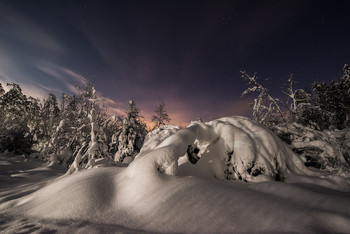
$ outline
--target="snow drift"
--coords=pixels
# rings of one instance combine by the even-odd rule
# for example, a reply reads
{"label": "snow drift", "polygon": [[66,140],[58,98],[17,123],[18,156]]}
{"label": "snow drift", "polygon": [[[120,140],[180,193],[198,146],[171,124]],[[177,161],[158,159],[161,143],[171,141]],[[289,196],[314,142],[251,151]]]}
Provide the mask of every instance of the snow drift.
{"label": "snow drift", "polygon": [[273,180],[291,182],[304,182],[317,184],[340,190],[349,190],[349,185],[346,178],[350,178],[347,173],[340,176],[321,171],[308,169],[300,158],[283,142],[275,134],[259,123],[246,117],[233,116],[218,119],[207,123],[193,122],[185,129],[180,129],[174,126],[166,126],[149,133],[141,150],[134,163],[129,166],[128,173],[137,173],[139,167],[149,167],[150,171],[158,171],[167,175],[191,176],[191,175],[208,179],[231,180],[240,180],[248,182],[260,182]]}
{"label": "snow drift", "polygon": [[[165,127],[150,133],[145,140],[145,145],[132,163],[126,168],[119,167],[95,168],[59,178],[43,188],[30,195],[1,204],[0,209],[17,214],[23,213],[29,216],[48,219],[83,220],[98,224],[116,224],[128,228],[150,232],[199,232],[203,233],[224,232],[316,232],[324,231],[350,232],[350,205],[348,180],[342,177],[309,170],[302,162],[278,137],[256,122],[243,117],[235,117],[217,119],[209,123],[193,122],[185,130],[174,127]],[[275,180],[283,180],[290,183],[275,182]],[[246,183],[240,181],[255,182],[262,183]]]}

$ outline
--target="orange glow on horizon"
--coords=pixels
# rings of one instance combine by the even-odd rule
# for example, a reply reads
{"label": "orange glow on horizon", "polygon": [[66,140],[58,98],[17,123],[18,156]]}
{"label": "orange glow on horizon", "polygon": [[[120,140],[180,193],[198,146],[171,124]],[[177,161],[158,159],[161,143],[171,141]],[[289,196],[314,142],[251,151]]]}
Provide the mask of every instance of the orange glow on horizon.
{"label": "orange glow on horizon", "polygon": [[[240,99],[232,101],[225,103],[221,103],[215,106],[218,111],[209,112],[209,109],[204,112],[202,116],[204,122],[211,121],[218,118],[230,116],[235,115],[240,115],[249,116],[251,112],[251,106],[248,104],[253,101],[250,99]],[[169,100],[166,102],[166,111],[171,119],[170,123],[165,123],[171,125],[175,125],[181,128],[185,128],[189,125],[191,121],[197,121],[197,112],[192,110],[194,109],[189,106],[186,106],[186,104],[174,100],[170,101]],[[143,121],[147,126],[147,130],[152,130],[155,125],[151,120],[153,115],[155,114],[153,108],[142,108],[142,105],[140,105],[141,114],[144,118]],[[110,114],[119,115],[124,115],[125,111],[123,108],[118,108],[110,106],[107,109]],[[208,112],[210,114],[208,117]],[[207,103],[209,102],[203,101]]]}

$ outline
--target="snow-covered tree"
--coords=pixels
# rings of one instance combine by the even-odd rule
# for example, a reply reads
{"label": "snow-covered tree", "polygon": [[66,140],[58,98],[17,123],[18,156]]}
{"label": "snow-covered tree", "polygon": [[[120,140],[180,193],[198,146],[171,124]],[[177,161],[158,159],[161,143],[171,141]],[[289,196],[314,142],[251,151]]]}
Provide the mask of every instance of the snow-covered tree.
{"label": "snow-covered tree", "polygon": [[30,134],[30,130],[28,126],[28,111],[29,103],[27,97],[23,94],[21,89],[19,85],[14,83],[6,84],[12,88],[7,93],[1,92],[3,93],[0,97],[0,108],[2,116],[1,120],[0,133],[0,151],[14,151],[28,153],[31,151],[32,141],[32,135]]}
{"label": "snow-covered tree", "polygon": [[5,91],[1,83],[0,84],[0,96],[2,96],[5,92]]}
{"label": "snow-covered tree", "polygon": [[106,136],[107,142],[109,143],[108,146],[108,152],[113,155],[118,151],[119,140],[118,139],[122,129],[123,121],[123,120],[121,116],[117,116],[117,118],[114,114],[104,125],[104,133]]}
{"label": "snow-covered tree", "polygon": [[89,127],[90,133],[85,140],[82,141],[79,149],[75,155],[74,161],[71,165],[68,173],[72,173],[76,171],[79,171],[82,167],[87,168],[95,166],[95,159],[108,156],[107,150],[108,150],[101,120],[99,117],[98,112],[99,108],[97,104],[98,98],[96,94],[96,91],[93,85],[89,83],[85,83],[87,84],[81,89],[81,96],[83,100],[88,101],[83,106],[88,113],[89,126],[81,126],[81,128]]}
{"label": "snow-covered tree", "polygon": [[2,98],[3,94],[5,94],[5,91],[1,83],[0,84],[0,126],[3,126],[3,124],[5,120],[6,113],[4,107],[4,103],[3,105]]}
{"label": "snow-covered tree", "polygon": [[[292,75],[287,81],[288,87],[284,93],[287,97],[284,102],[270,96],[267,89],[263,87],[256,80],[256,76],[250,76],[243,71],[243,76],[252,86],[247,89],[243,94],[250,92],[259,91],[259,96],[255,99],[255,103],[253,109],[253,113],[257,120],[267,126],[283,140],[290,145],[293,149],[303,160],[306,165],[316,167],[330,171],[349,170],[350,166],[350,135],[346,129],[350,126],[349,118],[350,114],[350,69],[349,65],[344,65],[344,73],[339,80],[328,85],[321,82],[314,82],[313,87],[314,95],[302,89],[294,89],[294,83]],[[284,104],[284,108],[276,108],[279,103]],[[276,109],[270,108],[272,104]],[[268,106],[263,103],[269,103]]]}
{"label": "snow-covered tree", "polygon": [[62,100],[61,111],[57,121],[58,123],[52,134],[50,134],[41,151],[43,154],[48,156],[52,162],[61,164],[66,166],[72,163],[73,159],[73,153],[79,145],[79,140],[81,139],[78,135],[82,133],[79,130],[78,124],[79,120],[78,115],[79,111],[77,105],[77,99],[75,95],[70,96],[66,94],[62,95]]}
{"label": "snow-covered tree", "polygon": [[342,129],[350,126],[350,66],[347,64],[345,64],[343,70],[343,74],[338,81],[334,81],[329,85],[323,82],[315,82],[312,86],[316,96],[316,100],[322,111],[322,120],[326,124],[325,128],[328,128],[330,126],[334,126],[339,129]]}
{"label": "snow-covered tree", "polygon": [[106,112],[99,107],[99,98],[92,83],[86,82],[84,86],[78,88],[79,92],[77,96],[73,95],[63,95],[62,98],[61,109],[57,126],[51,137],[46,143],[44,149],[44,153],[48,155],[52,155],[51,161],[59,163],[66,166],[70,166],[69,173],[72,173],[81,169],[93,166],[95,159],[108,156],[107,151],[108,149],[103,127],[106,121]]}
{"label": "snow-covered tree", "polygon": [[45,140],[47,140],[54,132],[59,123],[59,120],[60,110],[58,107],[57,99],[55,95],[51,93],[50,93],[47,98],[44,99],[43,102],[41,109],[42,129],[42,133]]}
{"label": "snow-covered tree", "polygon": [[156,123],[153,129],[158,128],[161,126],[166,124],[167,121],[169,123],[171,119],[170,118],[168,114],[166,113],[165,109],[165,105],[164,103],[160,103],[156,108],[154,112],[156,114],[152,116],[152,122]]}
{"label": "snow-covered tree", "polygon": [[129,107],[126,112],[126,116],[123,120],[122,129],[119,135],[119,141],[118,150],[113,158],[117,162],[122,163],[126,156],[133,156],[137,154],[140,150],[142,146],[145,137],[147,133],[146,129],[146,125],[143,123],[142,118],[143,118],[140,114],[140,110],[136,106],[134,101],[130,99],[129,103]]}
{"label": "snow-covered tree", "polygon": [[284,115],[287,116],[286,122],[294,122],[316,129],[322,129],[322,122],[320,119],[321,112],[321,108],[317,104],[313,98],[312,100],[312,93],[308,92],[303,89],[294,89],[294,84],[293,75],[291,74],[287,81],[287,88],[284,93],[287,97],[285,104]]}
{"label": "snow-covered tree", "polygon": [[41,129],[42,119],[40,115],[40,110],[39,99],[36,99],[32,97],[28,97],[27,108],[27,116],[28,120],[27,125],[29,129],[29,134],[31,135],[33,142],[34,146],[35,146],[39,145],[42,141],[43,138]]}
{"label": "snow-covered tree", "polygon": [[253,115],[256,120],[267,125],[269,125],[274,122],[279,121],[285,117],[283,112],[280,106],[280,100],[271,96],[268,89],[259,83],[256,73],[252,76],[245,71],[241,71],[242,76],[248,83],[251,86],[243,92],[242,97],[252,92],[259,92],[258,97],[254,99],[253,110]]}

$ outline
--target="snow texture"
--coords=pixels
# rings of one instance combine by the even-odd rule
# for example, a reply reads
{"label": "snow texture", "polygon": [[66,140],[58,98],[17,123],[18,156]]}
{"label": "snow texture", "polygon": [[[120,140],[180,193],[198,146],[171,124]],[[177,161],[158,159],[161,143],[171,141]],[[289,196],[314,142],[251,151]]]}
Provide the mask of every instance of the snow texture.
{"label": "snow texture", "polygon": [[[39,185],[33,182],[29,192],[21,194],[21,190],[9,184],[0,190],[0,217],[4,217],[4,225],[13,224],[12,217],[18,216],[39,227],[51,224],[50,228],[64,232],[82,230],[91,230],[97,232],[142,232],[208,233],[241,232],[341,232],[346,233],[350,232],[350,187],[346,178],[306,168],[298,157],[272,133],[256,122],[243,117],[235,117],[217,119],[209,123],[194,122],[184,129],[165,126],[158,130],[152,131],[146,138],[144,147],[128,167],[110,167],[94,168],[69,175],[56,177]],[[2,183],[13,179],[17,173],[14,168],[0,176]],[[22,169],[19,176],[25,176],[28,183],[35,180]],[[0,165],[6,165],[11,162],[11,158],[1,156]],[[275,182],[277,173],[284,178],[286,183]],[[242,180],[255,182],[264,181],[259,183],[246,183]],[[4,226],[8,232],[11,227]],[[228,168],[232,174],[224,171]],[[67,229],[67,225],[71,225],[72,229]],[[258,172],[252,173],[258,168]]]}

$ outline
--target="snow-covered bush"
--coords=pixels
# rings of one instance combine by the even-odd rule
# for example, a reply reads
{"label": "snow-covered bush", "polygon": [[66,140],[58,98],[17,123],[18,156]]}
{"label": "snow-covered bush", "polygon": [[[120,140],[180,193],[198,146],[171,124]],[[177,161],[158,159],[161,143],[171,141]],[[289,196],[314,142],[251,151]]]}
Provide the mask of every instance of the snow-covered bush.
{"label": "snow-covered bush", "polygon": [[294,122],[295,123],[282,123],[274,126],[272,130],[286,142],[289,143],[291,148],[299,155],[306,165],[330,171],[349,170],[350,160],[349,154],[350,152],[350,129],[336,130],[328,130],[318,131],[314,129]]}

